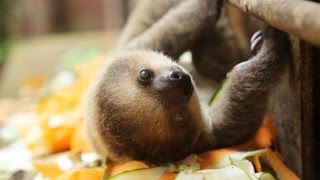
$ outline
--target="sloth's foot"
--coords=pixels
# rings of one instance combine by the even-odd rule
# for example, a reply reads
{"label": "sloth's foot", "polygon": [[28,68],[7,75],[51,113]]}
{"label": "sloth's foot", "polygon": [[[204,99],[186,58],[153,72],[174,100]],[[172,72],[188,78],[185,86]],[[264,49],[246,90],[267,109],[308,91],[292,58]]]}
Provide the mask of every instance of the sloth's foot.
{"label": "sloth's foot", "polygon": [[259,48],[261,45],[263,37],[263,33],[262,31],[258,31],[256,32],[252,35],[252,36],[250,40],[251,45],[250,47],[251,51],[256,52]]}

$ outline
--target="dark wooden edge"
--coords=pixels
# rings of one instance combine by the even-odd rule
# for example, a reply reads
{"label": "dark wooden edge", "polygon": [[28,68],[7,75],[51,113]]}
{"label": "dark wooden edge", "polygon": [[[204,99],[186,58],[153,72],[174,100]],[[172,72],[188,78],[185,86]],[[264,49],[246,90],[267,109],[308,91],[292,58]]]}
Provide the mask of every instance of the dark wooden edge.
{"label": "dark wooden edge", "polygon": [[314,58],[313,47],[310,45],[300,40],[300,71],[301,81],[300,87],[301,107],[300,111],[301,115],[301,134],[302,168],[302,178],[310,180],[315,179],[315,145],[316,141],[315,136],[315,123],[314,102],[315,98],[314,93],[315,93],[314,86],[316,82],[314,80],[314,63],[315,59]]}
{"label": "dark wooden edge", "polygon": [[315,170],[314,172],[319,174],[320,172],[320,154],[316,153],[316,152],[320,152],[320,48],[313,48],[314,59],[313,63],[313,67],[314,73],[313,71],[314,81],[314,100],[313,98],[314,104],[314,128],[316,140],[315,148],[315,156],[314,158],[316,163],[315,164]]}

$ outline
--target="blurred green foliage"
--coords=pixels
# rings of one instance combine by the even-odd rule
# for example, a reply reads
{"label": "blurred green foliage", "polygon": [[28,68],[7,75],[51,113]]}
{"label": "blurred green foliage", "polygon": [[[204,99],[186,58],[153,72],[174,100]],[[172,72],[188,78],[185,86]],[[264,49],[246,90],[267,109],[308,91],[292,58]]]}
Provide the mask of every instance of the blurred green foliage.
{"label": "blurred green foliage", "polygon": [[96,47],[82,47],[84,48],[79,48],[71,51],[65,54],[62,58],[61,64],[60,65],[60,69],[65,70],[69,70],[73,68],[75,64],[77,64],[83,62],[91,61],[93,58],[102,53],[102,50]]}
{"label": "blurred green foliage", "polygon": [[7,14],[8,12],[10,2],[11,4],[10,0],[0,0],[0,66],[2,65],[8,53],[9,49],[8,41],[7,36],[6,28],[5,27]]}

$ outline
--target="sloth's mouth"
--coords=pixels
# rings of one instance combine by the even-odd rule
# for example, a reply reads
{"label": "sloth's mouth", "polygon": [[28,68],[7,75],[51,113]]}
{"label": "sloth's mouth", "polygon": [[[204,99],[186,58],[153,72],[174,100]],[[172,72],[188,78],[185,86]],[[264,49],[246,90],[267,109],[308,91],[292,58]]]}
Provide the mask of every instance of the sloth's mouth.
{"label": "sloth's mouth", "polygon": [[186,115],[183,111],[179,111],[174,113],[173,113],[171,118],[174,122],[179,123],[183,121],[186,117]]}

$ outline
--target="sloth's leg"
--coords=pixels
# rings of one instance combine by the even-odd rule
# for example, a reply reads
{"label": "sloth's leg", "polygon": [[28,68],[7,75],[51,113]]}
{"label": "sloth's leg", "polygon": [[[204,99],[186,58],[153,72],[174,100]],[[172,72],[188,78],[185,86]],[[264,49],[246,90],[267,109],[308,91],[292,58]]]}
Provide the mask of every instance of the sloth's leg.
{"label": "sloth's leg", "polygon": [[121,34],[119,42],[119,46],[122,47],[126,46],[126,44],[134,38],[140,35],[149,28],[155,23],[165,14],[171,9],[172,9],[185,0],[141,0],[137,5],[137,6],[130,15],[128,20]]}
{"label": "sloth's leg", "polygon": [[276,29],[270,27],[266,29],[263,35],[263,43],[257,55],[246,61],[235,66],[228,76],[226,81],[221,90],[216,97],[210,110],[210,118],[208,124],[212,125],[212,129],[215,146],[220,147],[239,144],[247,140],[254,135],[262,122],[262,118],[266,110],[268,97],[271,91],[280,80],[282,75],[284,72],[291,56],[290,42],[287,34]]}
{"label": "sloth's leg", "polygon": [[219,15],[221,7],[221,0],[185,0],[176,6],[172,8],[159,19],[155,22],[148,28],[140,34],[136,36],[125,44],[124,49],[151,49],[157,51],[161,51],[170,56],[176,58],[191,47],[194,41],[198,38],[202,31],[207,26],[215,23]]}
{"label": "sloth's leg", "polygon": [[232,29],[227,16],[225,12],[222,10],[221,17],[218,22],[207,28],[195,42],[191,48],[192,52],[192,56],[193,64],[200,74],[204,75],[211,78],[219,81],[224,78],[229,71],[238,63],[248,58],[248,51],[244,51],[241,47],[239,42],[233,29]]}

